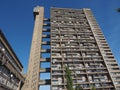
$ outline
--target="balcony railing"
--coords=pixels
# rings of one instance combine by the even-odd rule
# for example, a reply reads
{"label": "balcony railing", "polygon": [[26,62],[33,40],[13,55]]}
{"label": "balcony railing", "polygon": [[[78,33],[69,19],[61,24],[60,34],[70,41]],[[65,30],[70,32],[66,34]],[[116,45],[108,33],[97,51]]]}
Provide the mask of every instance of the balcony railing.
{"label": "balcony railing", "polygon": [[0,75],[0,84],[4,85],[8,88],[13,90],[17,90],[18,86],[19,85],[17,85],[10,80],[7,79],[8,77],[5,78],[4,76]]}

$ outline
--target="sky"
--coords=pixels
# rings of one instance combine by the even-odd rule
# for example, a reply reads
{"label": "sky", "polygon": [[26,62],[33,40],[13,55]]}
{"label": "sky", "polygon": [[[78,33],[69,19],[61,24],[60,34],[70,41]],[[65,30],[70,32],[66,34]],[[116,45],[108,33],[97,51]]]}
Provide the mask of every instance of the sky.
{"label": "sky", "polygon": [[50,9],[50,7],[72,8],[78,9],[83,8],[90,8],[92,11],[97,21],[100,26],[105,37],[116,59],[120,67],[120,26],[120,12],[119,14],[116,10],[119,6],[120,8],[120,0],[0,0],[0,27],[5,35],[10,44],[24,67],[24,74],[27,70],[28,63],[30,50],[31,44],[32,34],[34,26],[33,8],[36,6],[44,6],[45,8],[45,16],[46,18],[49,17]]}

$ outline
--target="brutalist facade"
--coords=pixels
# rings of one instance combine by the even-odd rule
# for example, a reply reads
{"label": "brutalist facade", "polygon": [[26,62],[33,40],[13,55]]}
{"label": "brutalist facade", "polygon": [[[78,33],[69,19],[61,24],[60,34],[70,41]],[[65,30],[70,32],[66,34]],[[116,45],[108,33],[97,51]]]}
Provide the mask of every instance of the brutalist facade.
{"label": "brutalist facade", "polygon": [[1,30],[0,31],[0,90],[21,90],[22,87],[24,83],[25,78],[24,78],[22,74],[23,68],[22,64],[21,63],[14,52],[7,40]]}
{"label": "brutalist facade", "polygon": [[[85,90],[90,90],[93,85],[97,90],[119,90],[120,88],[120,71],[117,63],[102,33],[100,28],[95,19],[90,9],[84,8],[86,9],[77,9],[55,8],[51,8],[51,10],[50,19],[44,19],[44,8],[42,7],[37,6],[34,10],[35,24],[33,35],[32,43],[29,62],[28,71],[26,81],[24,88],[24,90],[38,90],[40,85],[50,85],[50,89],[53,90],[68,90],[66,89],[65,68],[63,67],[67,66],[71,70],[72,74],[71,76],[73,80],[73,87],[75,87],[79,85]],[[46,73],[49,72],[50,74],[50,79],[41,80],[41,73]],[[50,68],[41,68],[41,63],[44,62],[50,62]],[[41,55],[44,53],[49,53],[50,57],[45,58]],[[42,46],[45,45],[50,45],[51,49],[43,49]],[[45,38],[50,38],[50,40],[46,39],[46,41]]]}

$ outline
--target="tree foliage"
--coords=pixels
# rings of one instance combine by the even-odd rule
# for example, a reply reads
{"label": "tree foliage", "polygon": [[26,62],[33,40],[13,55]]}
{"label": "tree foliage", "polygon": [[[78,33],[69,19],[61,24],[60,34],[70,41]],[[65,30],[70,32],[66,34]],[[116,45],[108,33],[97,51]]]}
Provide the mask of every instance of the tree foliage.
{"label": "tree foliage", "polygon": [[96,90],[96,89],[93,85],[91,89],[92,90]]}
{"label": "tree foliage", "polygon": [[[73,81],[71,75],[71,71],[66,65],[65,68],[65,77],[67,81],[67,90],[82,90],[84,89],[79,85],[76,86],[75,89],[73,89]],[[97,89],[93,86],[91,86],[91,90],[95,90]]]}
{"label": "tree foliage", "polygon": [[65,77],[67,81],[67,90],[73,90],[73,81],[71,77],[71,73],[70,69],[66,66],[65,67],[65,73],[66,73]]}
{"label": "tree foliage", "polygon": [[75,88],[75,90],[83,90],[83,88],[79,85],[78,84]]}

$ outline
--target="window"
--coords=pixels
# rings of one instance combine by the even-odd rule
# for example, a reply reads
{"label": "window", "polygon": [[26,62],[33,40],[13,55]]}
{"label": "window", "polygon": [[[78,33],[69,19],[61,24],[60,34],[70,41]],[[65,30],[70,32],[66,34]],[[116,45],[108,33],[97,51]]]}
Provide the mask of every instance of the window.
{"label": "window", "polygon": [[40,73],[40,80],[50,79],[50,73]]}
{"label": "window", "polygon": [[40,64],[41,67],[39,68],[50,68],[50,62],[41,62],[41,66]]}
{"label": "window", "polygon": [[50,90],[50,85],[40,85],[39,88],[39,90]]}

